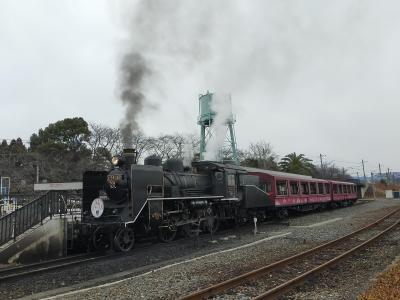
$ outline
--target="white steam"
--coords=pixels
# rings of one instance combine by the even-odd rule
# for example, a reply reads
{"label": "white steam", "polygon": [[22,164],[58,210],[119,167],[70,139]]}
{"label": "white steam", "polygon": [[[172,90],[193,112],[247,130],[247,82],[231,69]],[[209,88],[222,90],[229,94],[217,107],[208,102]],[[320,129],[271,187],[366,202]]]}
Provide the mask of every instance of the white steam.
{"label": "white steam", "polygon": [[206,147],[206,151],[204,155],[205,160],[210,160],[214,161],[219,160],[223,157],[223,150],[225,145],[227,141],[227,132],[228,128],[227,125],[228,121],[232,118],[232,107],[231,98],[229,94],[214,93],[212,98],[211,105],[211,110],[216,113],[216,114],[211,127],[213,134],[208,141]]}
{"label": "white steam", "polygon": [[186,142],[183,147],[183,165],[186,167],[190,167],[193,160],[194,155],[193,150],[193,148],[191,144],[187,142]]}

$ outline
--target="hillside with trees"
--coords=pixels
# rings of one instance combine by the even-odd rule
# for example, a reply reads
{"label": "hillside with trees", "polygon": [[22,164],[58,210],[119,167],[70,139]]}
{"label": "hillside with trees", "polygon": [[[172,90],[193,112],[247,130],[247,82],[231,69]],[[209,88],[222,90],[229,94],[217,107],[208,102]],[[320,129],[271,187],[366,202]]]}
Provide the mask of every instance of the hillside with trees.
{"label": "hillside with trees", "polygon": [[[10,141],[3,140],[0,145],[0,176],[11,176],[11,193],[32,193],[34,184],[38,178],[40,182],[58,182],[81,181],[84,170],[103,170],[109,168],[112,156],[119,154],[123,150],[121,133],[119,129],[95,123],[88,123],[83,118],[75,117],[58,121],[40,129],[31,135],[29,143],[24,143],[19,137]],[[241,165],[246,166],[309,175],[320,178],[345,180],[351,177],[344,170],[328,164],[324,165],[322,169],[313,164],[311,159],[307,158],[304,154],[291,153],[284,156],[280,159],[268,142],[262,140],[249,144],[248,149],[239,149],[238,153]],[[164,161],[171,158],[192,160],[199,149],[199,140],[198,135],[164,134],[154,137],[145,135],[142,131],[134,136],[132,148],[136,148],[139,162],[149,155],[159,155]],[[226,160],[230,159],[227,153]]]}

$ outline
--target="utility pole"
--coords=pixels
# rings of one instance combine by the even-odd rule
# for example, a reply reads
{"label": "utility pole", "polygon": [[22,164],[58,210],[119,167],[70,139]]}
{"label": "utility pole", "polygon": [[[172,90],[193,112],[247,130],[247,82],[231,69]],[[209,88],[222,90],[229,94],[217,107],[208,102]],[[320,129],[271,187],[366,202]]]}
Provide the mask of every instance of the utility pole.
{"label": "utility pole", "polygon": [[36,183],[39,183],[39,162],[37,162],[32,165],[32,166],[36,171]]}
{"label": "utility pole", "polygon": [[390,170],[388,167],[387,172],[387,182],[389,185],[390,181]]}
{"label": "utility pole", "polygon": [[364,177],[364,182],[366,182],[366,176],[365,171],[364,160],[362,160],[363,173]]}
{"label": "utility pole", "polygon": [[321,154],[320,153],[320,158],[321,172],[323,179],[325,176],[324,177],[323,165],[323,157],[322,159],[323,155]]}
{"label": "utility pole", "polygon": [[373,193],[374,200],[376,200],[375,188],[374,183],[374,176],[372,171],[371,174],[371,181]]}
{"label": "utility pole", "polygon": [[379,162],[379,170],[380,178],[382,175],[381,168],[381,164]]}

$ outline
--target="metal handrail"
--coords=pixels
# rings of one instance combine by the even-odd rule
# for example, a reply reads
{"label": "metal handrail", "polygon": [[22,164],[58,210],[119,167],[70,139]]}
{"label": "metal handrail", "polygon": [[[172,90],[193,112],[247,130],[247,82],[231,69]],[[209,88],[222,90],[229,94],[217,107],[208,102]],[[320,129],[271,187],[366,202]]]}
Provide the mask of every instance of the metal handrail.
{"label": "metal handrail", "polygon": [[34,200],[18,208],[14,211],[0,218],[0,247],[14,238],[15,241],[17,237],[29,229],[39,224],[43,225],[43,220],[49,217],[51,218],[56,214],[60,215],[67,213],[66,192],[50,191]]}

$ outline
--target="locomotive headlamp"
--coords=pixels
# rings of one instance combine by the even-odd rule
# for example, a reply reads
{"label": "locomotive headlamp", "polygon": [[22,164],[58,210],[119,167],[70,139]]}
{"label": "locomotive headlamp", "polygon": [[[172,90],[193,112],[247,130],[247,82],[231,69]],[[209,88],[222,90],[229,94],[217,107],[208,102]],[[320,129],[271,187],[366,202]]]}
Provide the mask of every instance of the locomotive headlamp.
{"label": "locomotive headlamp", "polygon": [[114,166],[117,166],[119,163],[119,157],[117,156],[113,156],[111,161]]}

